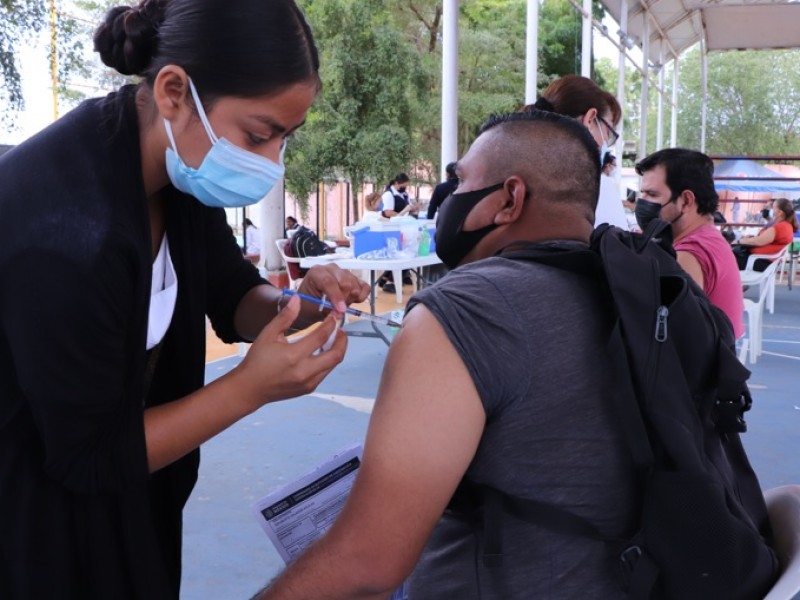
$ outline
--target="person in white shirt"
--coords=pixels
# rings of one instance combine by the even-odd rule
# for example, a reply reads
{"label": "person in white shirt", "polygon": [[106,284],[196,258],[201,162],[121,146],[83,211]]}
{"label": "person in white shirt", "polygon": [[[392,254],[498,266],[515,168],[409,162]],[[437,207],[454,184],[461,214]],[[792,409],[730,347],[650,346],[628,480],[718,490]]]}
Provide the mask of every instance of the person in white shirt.
{"label": "person in white shirt", "polygon": [[261,251],[261,234],[257,227],[252,222],[249,218],[244,218],[243,227],[245,239],[245,256],[253,261],[257,261],[260,257]]}
{"label": "person in white shirt", "polygon": [[377,192],[372,192],[364,198],[365,209],[361,221],[366,222],[383,221],[387,220],[382,214],[380,208],[381,198],[381,194]]}
{"label": "person in white shirt", "polygon": [[624,229],[629,229],[628,220],[624,208],[615,176],[616,165],[616,157],[608,151],[603,159],[603,165],[601,173],[600,191],[597,208],[595,214],[595,226],[605,222]]}
{"label": "person in white shirt", "polygon": [[[388,187],[381,197],[382,207],[381,213],[383,217],[389,218],[395,216],[402,216],[408,214],[417,214],[413,204],[412,204],[406,191],[409,178],[405,173],[399,173],[390,183]],[[391,270],[386,272],[379,278],[378,283],[385,292],[394,294],[396,289]],[[409,270],[404,270],[402,273],[403,285],[411,285],[412,281]]]}
{"label": "person in white shirt", "polygon": [[406,191],[409,178],[405,173],[399,173],[391,182],[381,197],[382,205],[382,213],[384,217],[390,217],[408,213],[407,209],[410,205],[410,200]]}

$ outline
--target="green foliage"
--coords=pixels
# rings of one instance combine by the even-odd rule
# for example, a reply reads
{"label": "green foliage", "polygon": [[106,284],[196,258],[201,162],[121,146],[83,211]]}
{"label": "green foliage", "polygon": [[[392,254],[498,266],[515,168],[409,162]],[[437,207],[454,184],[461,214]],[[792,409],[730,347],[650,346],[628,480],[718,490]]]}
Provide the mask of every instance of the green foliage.
{"label": "green foliage", "polygon": [[[29,0],[1,0],[0,5],[0,77],[2,84],[0,88],[0,98],[8,104],[13,111],[20,110],[24,108],[18,57],[16,50],[36,39],[38,33],[44,27],[49,26],[48,6],[45,2]],[[13,121],[14,112],[9,112],[3,115],[3,120],[6,125],[10,125]]]}
{"label": "green foliage", "polygon": [[[800,121],[800,51],[796,50],[765,51],[715,52],[708,56],[708,98],[706,140],[706,152],[714,154],[800,154],[800,137],[797,132]],[[702,94],[699,49],[693,49],[680,60],[678,136],[679,145],[700,148],[700,137]]]}
{"label": "green foliage", "polygon": [[[356,190],[366,181],[387,182],[395,172],[408,170],[412,157],[411,141],[414,124],[414,106],[426,84],[418,54],[392,22],[384,0],[343,0],[336,2],[308,0],[303,7],[314,31],[321,55],[321,74],[325,87],[309,115],[308,123],[287,149],[288,161],[294,163],[287,173],[287,188],[303,203],[314,189],[311,178],[348,179]],[[354,193],[354,209],[358,199]]]}
{"label": "green foliage", "polygon": [[[482,7],[467,19],[469,26],[463,29],[461,40],[459,108],[459,135],[458,146],[461,155],[474,139],[477,129],[489,114],[514,110],[524,103],[525,40],[524,27],[524,2],[503,2],[507,5],[504,12],[493,13],[491,8]],[[478,24],[475,20],[477,15],[488,20]],[[490,25],[490,19],[494,22],[495,28]],[[498,1],[484,3],[494,5]]]}
{"label": "green foliage", "polygon": [[[0,0],[0,99],[10,109],[3,114],[3,124],[8,128],[13,127],[18,111],[25,109],[22,93],[19,57],[18,52],[20,48],[33,46],[44,32],[50,41],[43,49],[48,67],[52,71],[52,59],[55,58],[57,91],[59,104],[73,105],[86,97],[88,89],[92,95],[96,95],[97,88],[93,85],[82,85],[79,81],[100,82],[100,88],[113,89],[128,80],[87,60],[96,23],[110,7],[118,4],[117,0],[55,0],[51,1],[33,0]],[[55,39],[55,57],[53,53],[52,39]],[[52,16],[55,16],[55,28],[53,28]]]}
{"label": "green foliage", "polygon": [[572,73],[581,73],[581,17],[568,0],[544,0],[540,8],[539,43],[539,80],[541,87],[545,87],[549,82],[564,75]]}

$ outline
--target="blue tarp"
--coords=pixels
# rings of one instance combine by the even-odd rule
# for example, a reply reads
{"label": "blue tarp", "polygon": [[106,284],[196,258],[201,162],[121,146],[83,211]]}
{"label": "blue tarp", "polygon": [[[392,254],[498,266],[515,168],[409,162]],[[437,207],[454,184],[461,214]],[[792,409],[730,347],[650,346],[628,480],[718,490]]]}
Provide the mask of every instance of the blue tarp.
{"label": "blue tarp", "polygon": [[[787,180],[784,176],[777,172],[769,169],[752,160],[736,159],[730,159],[717,165],[714,172],[715,188],[719,191],[760,192],[789,192],[800,193],[800,181]],[[776,178],[772,181],[761,179],[750,180],[740,179],[725,179],[731,177]]]}

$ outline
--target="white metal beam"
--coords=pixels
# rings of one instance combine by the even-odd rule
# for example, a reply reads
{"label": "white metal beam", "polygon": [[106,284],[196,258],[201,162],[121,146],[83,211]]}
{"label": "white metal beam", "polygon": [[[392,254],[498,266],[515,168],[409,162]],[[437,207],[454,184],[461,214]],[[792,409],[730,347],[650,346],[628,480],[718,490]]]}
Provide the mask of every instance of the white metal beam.
{"label": "white metal beam", "polygon": [[[625,70],[626,52],[625,47],[622,43],[618,48],[618,70],[617,93],[617,100],[624,112],[625,102]],[[618,125],[618,129],[619,137],[616,144],[615,153],[618,159],[618,166],[622,166],[625,136],[624,117]],[[623,41],[626,37],[627,21],[627,0],[620,0],[620,12],[622,16],[620,26],[620,37]]]}
{"label": "white metal beam", "polygon": [[581,64],[581,75],[588,78],[591,74],[592,37],[592,4],[591,0],[583,0],[582,31]]}
{"label": "white metal beam", "polygon": [[642,78],[641,90],[640,121],[640,131],[639,148],[637,160],[642,160],[646,155],[647,129],[647,123],[649,103],[649,72],[647,56],[649,56],[650,34],[649,26],[650,20],[648,15],[645,11],[642,15],[643,24],[642,49],[644,60],[643,67],[648,74]]}
{"label": "white metal beam", "polygon": [[665,42],[664,38],[660,38],[660,43],[658,73],[659,92],[657,102],[657,124],[656,147],[657,150],[663,148],[663,143],[664,89],[664,46]]}
{"label": "white metal beam", "polygon": [[457,136],[458,114],[458,81],[459,63],[458,59],[459,37],[458,19],[459,11],[459,0],[443,0],[442,73],[441,132],[441,180],[446,178],[445,168],[448,163],[458,159],[458,141]]}
{"label": "white metal beam", "polygon": [[675,59],[673,62],[672,101],[671,123],[670,142],[670,147],[677,148],[677,123],[678,107],[677,100],[678,96],[679,68],[679,60]]}
{"label": "white metal beam", "polygon": [[705,153],[706,143],[707,107],[708,90],[707,79],[707,52],[704,37],[700,41],[701,48],[700,52],[701,66],[702,98],[701,111],[701,134],[700,151]]}
{"label": "white metal beam", "polygon": [[526,36],[526,57],[525,100],[526,104],[531,104],[535,102],[537,97],[538,77],[538,34],[539,0],[528,0],[527,5]]}

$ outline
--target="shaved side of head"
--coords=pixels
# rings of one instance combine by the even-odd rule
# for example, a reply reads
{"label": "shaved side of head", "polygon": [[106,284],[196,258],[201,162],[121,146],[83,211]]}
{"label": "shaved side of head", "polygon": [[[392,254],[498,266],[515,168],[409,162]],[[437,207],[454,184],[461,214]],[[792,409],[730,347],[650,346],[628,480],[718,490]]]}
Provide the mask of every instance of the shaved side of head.
{"label": "shaved side of head", "polygon": [[594,213],[599,193],[600,173],[599,150],[596,143],[586,128],[576,120],[544,111],[532,111],[523,113],[512,113],[490,117],[481,128],[479,136],[484,147],[485,172],[489,181],[501,181],[513,175],[523,178],[536,202],[577,205]]}

